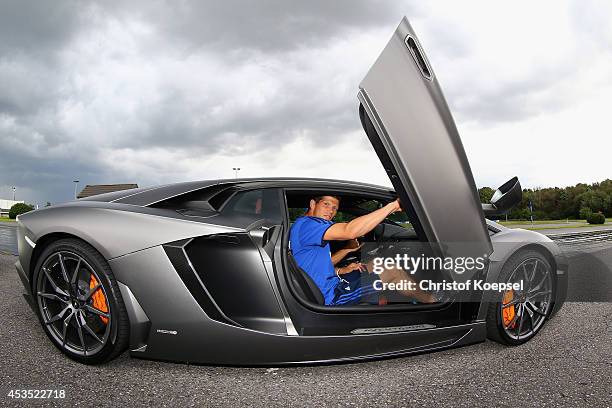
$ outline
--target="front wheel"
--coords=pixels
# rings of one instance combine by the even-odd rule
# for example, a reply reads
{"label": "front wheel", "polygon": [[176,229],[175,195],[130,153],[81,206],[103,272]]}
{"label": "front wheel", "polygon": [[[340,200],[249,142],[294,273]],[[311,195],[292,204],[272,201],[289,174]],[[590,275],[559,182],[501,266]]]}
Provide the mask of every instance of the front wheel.
{"label": "front wheel", "polygon": [[502,269],[499,278],[499,282],[514,283],[522,283],[522,290],[508,290],[502,293],[496,294],[497,298],[489,304],[487,316],[487,338],[503,344],[514,345],[523,344],[534,336],[541,329],[551,312],[553,304],[555,286],[553,269],[547,258],[538,251],[530,250],[519,252],[511,257]]}
{"label": "front wheel", "polygon": [[77,361],[88,364],[98,364],[112,359],[127,347],[129,332],[129,326],[127,314],[117,283],[107,262],[94,248],[82,241],[75,239],[64,239],[52,243],[44,249],[36,265],[33,279],[34,293],[36,300],[38,315],[45,332],[56,347],[69,357]]}

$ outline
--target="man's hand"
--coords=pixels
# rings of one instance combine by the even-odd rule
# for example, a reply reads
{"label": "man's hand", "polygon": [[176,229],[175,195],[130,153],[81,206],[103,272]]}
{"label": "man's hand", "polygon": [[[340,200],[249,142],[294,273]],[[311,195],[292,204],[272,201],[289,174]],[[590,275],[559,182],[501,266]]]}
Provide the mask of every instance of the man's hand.
{"label": "man's hand", "polygon": [[356,270],[362,271],[366,271],[367,270],[365,265],[361,263],[357,262],[355,262],[341,268],[337,268],[337,271],[338,275],[346,274],[352,272]]}
{"label": "man's hand", "polygon": [[391,211],[390,214],[400,211],[402,211],[401,205],[398,198],[396,200],[388,204],[387,205],[388,208],[389,206]]}
{"label": "man's hand", "polygon": [[361,244],[355,239],[351,239],[344,248],[340,249],[331,255],[331,259],[334,266],[352,252],[359,250],[363,244]]}
{"label": "man's hand", "polygon": [[345,251],[346,249],[347,254],[353,252],[358,251],[363,245],[363,243],[361,243],[356,239],[353,239],[349,240],[344,248]]}

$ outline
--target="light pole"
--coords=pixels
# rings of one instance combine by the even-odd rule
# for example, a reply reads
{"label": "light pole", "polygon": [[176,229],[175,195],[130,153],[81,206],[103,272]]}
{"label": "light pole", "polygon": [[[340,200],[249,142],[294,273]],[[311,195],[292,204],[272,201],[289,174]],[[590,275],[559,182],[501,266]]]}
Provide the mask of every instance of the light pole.
{"label": "light pole", "polygon": [[13,201],[15,201],[15,195],[16,187],[14,186],[12,186],[13,196]]}
{"label": "light pole", "polygon": [[79,180],[73,180],[73,181],[75,184],[74,197],[76,200],[77,196],[77,191]]}
{"label": "light pole", "polygon": [[233,169],[235,172],[235,177],[237,180],[238,171],[240,171],[240,168],[238,167],[234,167]]}

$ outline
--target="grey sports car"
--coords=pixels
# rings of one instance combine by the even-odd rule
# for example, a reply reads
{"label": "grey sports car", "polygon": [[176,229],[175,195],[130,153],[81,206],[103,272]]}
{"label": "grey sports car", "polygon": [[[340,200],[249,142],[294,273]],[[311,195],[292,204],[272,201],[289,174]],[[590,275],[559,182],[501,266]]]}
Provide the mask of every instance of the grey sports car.
{"label": "grey sports car", "polygon": [[[52,343],[69,357],[87,364],[106,362],[128,348],[133,357],[210,364],[267,365],[371,359],[455,347],[491,339],[514,346],[532,338],[563,303],[567,292],[567,263],[556,244],[541,234],[523,230],[510,230],[484,218],[504,213],[521,198],[521,186],[515,177],[500,187],[489,204],[481,205],[463,146],[435,75],[408,21],[404,19],[362,82],[358,92],[360,118],[365,131],[390,178],[393,188],[339,180],[287,178],[215,180],[183,183],[104,194],[27,213],[18,217],[19,259],[15,266],[25,288],[25,295]],[[369,244],[369,252],[424,251],[443,258],[486,257],[485,266],[466,272],[441,267],[417,278],[451,282],[481,281],[521,284],[520,290],[448,292],[435,303],[425,304],[396,299],[391,292],[378,304],[325,306],[319,289],[292,257],[288,236],[293,221],[302,214],[311,197],[332,194],[342,199],[337,221],[347,221],[399,198],[404,211],[389,217],[361,239]],[[354,254],[359,259],[367,256],[364,249]]]}

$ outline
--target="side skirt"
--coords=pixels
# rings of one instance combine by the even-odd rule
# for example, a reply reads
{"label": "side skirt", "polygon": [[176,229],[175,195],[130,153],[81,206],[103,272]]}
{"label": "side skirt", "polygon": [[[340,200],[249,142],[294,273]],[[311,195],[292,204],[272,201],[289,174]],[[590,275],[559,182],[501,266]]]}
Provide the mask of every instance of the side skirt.
{"label": "side skirt", "polygon": [[332,336],[291,336],[273,335],[216,323],[214,328],[208,325],[201,337],[192,332],[189,337],[173,336],[171,347],[166,341],[164,348],[159,348],[150,343],[145,352],[131,353],[133,357],[158,360],[200,364],[236,366],[276,366],[332,363],[379,359],[426,352],[468,345],[484,341],[486,337],[485,321],[479,321],[471,324],[442,328],[419,330],[407,332],[366,335]]}

